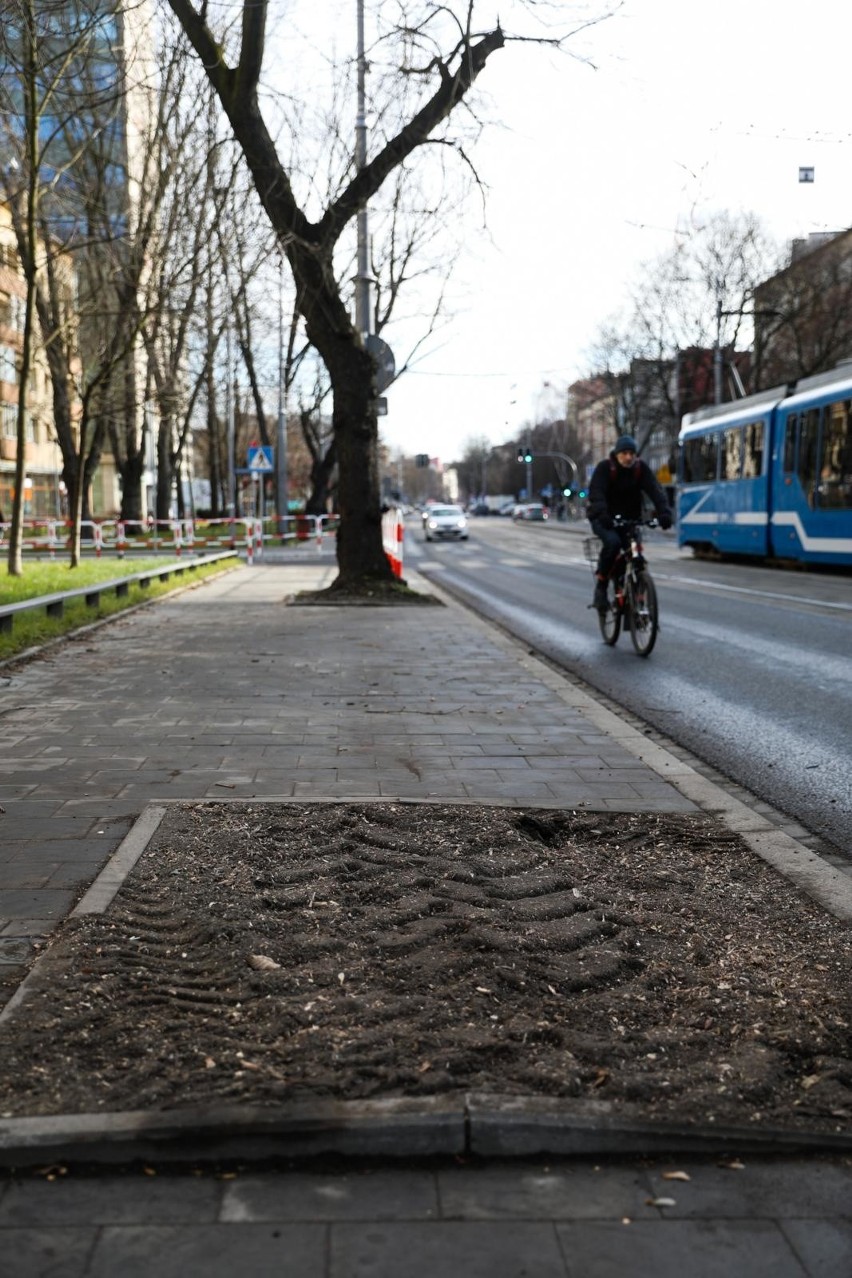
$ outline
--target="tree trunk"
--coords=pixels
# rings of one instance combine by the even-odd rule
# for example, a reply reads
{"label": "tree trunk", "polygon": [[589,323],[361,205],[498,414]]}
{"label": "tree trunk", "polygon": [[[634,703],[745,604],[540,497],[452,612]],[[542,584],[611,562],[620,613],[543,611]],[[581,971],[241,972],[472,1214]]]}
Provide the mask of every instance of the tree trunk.
{"label": "tree trunk", "polygon": [[324,454],[315,454],[313,459],[310,478],[311,482],[311,493],[306,505],[306,513],[312,515],[323,515],[328,512],[329,490],[330,482],[336,463],[336,448],[333,440]]}
{"label": "tree trunk", "polygon": [[158,521],[167,521],[170,517],[171,496],[172,484],[171,451],[169,444],[172,432],[172,424],[171,417],[160,420],[157,443],[157,477],[156,500],[156,517]]}
{"label": "tree trunk", "polygon": [[333,394],[332,426],[338,469],[338,507],[340,521],[337,538],[338,577],[331,587],[336,591],[357,593],[396,581],[382,543],[378,445],[377,390],[374,364],[344,306],[333,275],[330,255],[292,241],[286,249],[296,283],[309,340],[318,350],[328,370]]}
{"label": "tree trunk", "polygon": [[142,483],[144,472],[144,458],[140,450],[125,458],[121,471],[122,489],[121,516],[122,520],[135,523],[143,521],[144,515],[142,497]]}

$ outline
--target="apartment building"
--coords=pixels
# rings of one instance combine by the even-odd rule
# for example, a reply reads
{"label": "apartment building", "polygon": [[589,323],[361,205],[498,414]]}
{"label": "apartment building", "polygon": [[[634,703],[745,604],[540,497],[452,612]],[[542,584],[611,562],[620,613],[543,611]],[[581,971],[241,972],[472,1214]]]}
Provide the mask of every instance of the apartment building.
{"label": "apartment building", "polygon": [[[78,404],[85,398],[95,407],[85,435],[90,456],[86,504],[95,516],[117,515],[122,499],[120,454],[128,437],[141,439],[145,417],[145,361],[139,336],[131,339],[105,378],[99,364],[128,307],[117,286],[122,264],[133,252],[154,91],[150,51],[151,0],[123,4],[110,0],[69,0],[55,4],[40,34],[42,56],[39,77],[41,167],[38,174],[40,207],[54,248],[53,260],[74,277],[73,314],[54,323],[66,346],[70,398]],[[25,169],[22,46],[13,21],[8,22],[0,40],[4,142],[6,154],[20,155],[19,172]],[[35,465],[47,462],[33,451],[32,500],[27,502],[27,515],[59,512],[64,486],[58,476],[49,488]],[[43,360],[34,377],[32,416],[27,448],[37,449],[40,436],[52,437],[51,395],[42,390]],[[9,500],[3,493],[7,465],[14,471],[14,443],[7,420],[17,402],[16,381],[7,382],[0,371],[4,478],[0,483],[0,507]],[[54,474],[76,473],[74,454],[80,441],[75,427],[60,433],[60,463],[50,457]],[[10,322],[18,314],[23,277],[15,272],[4,275]],[[86,396],[95,377],[99,383],[96,397]],[[4,349],[15,350],[14,328]],[[53,55],[64,44],[68,52],[62,60]],[[62,79],[51,78],[56,65],[62,65]],[[2,367],[11,374],[11,355]],[[9,234],[10,252],[14,255],[14,235]]]}
{"label": "apartment building", "polygon": [[[0,511],[4,520],[10,519],[14,499],[22,354],[26,289],[8,205],[0,204]],[[52,427],[52,390],[40,334],[36,325],[34,356],[26,398],[24,458],[25,474],[23,493],[25,518],[39,518],[60,515],[63,505],[62,458]]]}

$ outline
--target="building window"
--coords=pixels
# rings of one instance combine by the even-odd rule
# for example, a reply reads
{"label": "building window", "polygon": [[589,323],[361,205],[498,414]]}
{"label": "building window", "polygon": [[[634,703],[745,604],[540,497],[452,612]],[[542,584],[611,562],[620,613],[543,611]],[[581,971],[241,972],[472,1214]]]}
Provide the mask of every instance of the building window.
{"label": "building window", "polygon": [[16,385],[18,380],[16,354],[14,350],[6,346],[0,345],[0,380],[12,385]]}

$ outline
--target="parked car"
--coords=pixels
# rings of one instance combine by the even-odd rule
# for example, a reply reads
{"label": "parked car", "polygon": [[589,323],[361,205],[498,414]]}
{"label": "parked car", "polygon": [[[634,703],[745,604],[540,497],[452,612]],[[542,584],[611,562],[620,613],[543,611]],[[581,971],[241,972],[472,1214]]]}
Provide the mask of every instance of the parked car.
{"label": "parked car", "polygon": [[443,538],[465,540],[469,539],[467,519],[463,510],[458,505],[434,505],[424,512],[424,532],[426,542]]}
{"label": "parked car", "polygon": [[539,503],[529,503],[515,507],[513,514],[513,520],[517,521],[521,520],[528,521],[545,521],[549,516],[548,509]]}

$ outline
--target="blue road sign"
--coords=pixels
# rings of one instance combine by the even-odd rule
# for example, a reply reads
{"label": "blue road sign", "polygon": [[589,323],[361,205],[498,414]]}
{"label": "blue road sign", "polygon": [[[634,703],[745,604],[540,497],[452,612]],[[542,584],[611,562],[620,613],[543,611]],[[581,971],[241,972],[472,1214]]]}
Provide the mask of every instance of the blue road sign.
{"label": "blue road sign", "polygon": [[248,470],[254,472],[272,472],[274,468],[273,453],[273,447],[271,446],[251,446],[248,450]]}

